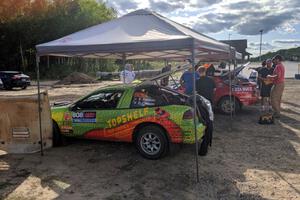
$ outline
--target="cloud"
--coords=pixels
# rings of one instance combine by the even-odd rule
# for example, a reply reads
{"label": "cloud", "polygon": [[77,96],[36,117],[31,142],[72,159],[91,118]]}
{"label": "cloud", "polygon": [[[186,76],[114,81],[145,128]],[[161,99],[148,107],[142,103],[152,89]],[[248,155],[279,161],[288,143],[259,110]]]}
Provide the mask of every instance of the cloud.
{"label": "cloud", "polygon": [[[263,42],[262,45],[262,50],[265,51],[269,51],[273,49],[278,48],[278,47],[273,45],[268,42]],[[254,42],[250,42],[248,46],[248,49],[255,50],[259,50],[260,48],[260,43]]]}
{"label": "cloud", "polygon": [[[259,30],[263,30],[265,34],[266,33],[276,29],[277,28],[279,28],[284,25],[284,23],[292,19],[293,19],[293,15],[287,12],[278,13],[272,14],[263,14],[259,15],[255,12],[247,12],[249,13],[245,13],[246,19],[244,18],[242,22],[235,25],[234,28],[238,33],[245,35],[255,35],[259,34]],[[252,20],[256,17],[256,20]]]}
{"label": "cloud", "polygon": [[225,29],[230,29],[235,23],[236,15],[232,14],[228,14],[225,16],[221,14],[222,15],[211,13],[205,15],[204,16],[203,14],[202,19],[204,19],[201,23],[197,23],[192,27],[196,30],[203,33],[212,32],[212,33],[219,32]]}
{"label": "cloud", "polygon": [[260,8],[260,5],[257,3],[249,1],[241,1],[239,2],[238,2],[227,5],[227,8],[233,10],[247,10],[256,9]]}
{"label": "cloud", "polygon": [[271,3],[270,0],[266,0],[260,2],[242,1],[231,3],[230,1],[216,5],[215,6],[215,11],[213,14],[209,13],[199,14],[198,21],[194,24],[194,28],[205,33],[214,33],[226,30],[236,31],[238,33],[244,35],[255,35],[259,34],[259,30],[263,29],[265,33],[269,32],[273,30],[281,30],[284,32],[295,32],[294,24],[300,24],[300,6],[293,7],[290,5],[298,5],[300,1],[291,0],[287,1],[279,1],[279,3]]}
{"label": "cloud", "polygon": [[259,35],[259,30],[263,29],[265,34],[271,31],[276,31],[281,34],[292,33],[296,33],[295,25],[300,24],[300,0],[256,0],[252,1],[248,0],[106,0],[107,4],[115,8],[122,15],[134,10],[144,8],[149,8],[166,16],[180,23],[184,24],[201,32],[206,33],[216,33],[224,31],[231,31],[243,35]]}
{"label": "cloud", "polygon": [[107,0],[106,3],[109,6],[114,8],[120,13],[125,13],[130,10],[133,10],[138,8],[138,3],[136,1],[132,0]]}
{"label": "cloud", "polygon": [[216,4],[222,2],[222,0],[198,0],[194,3],[190,3],[190,5],[194,7],[194,6],[200,8]]}
{"label": "cloud", "polygon": [[166,13],[174,11],[178,9],[183,9],[185,8],[184,3],[183,1],[169,1],[171,2],[163,1],[159,1],[149,0],[150,6],[150,8],[158,12],[161,12]]}

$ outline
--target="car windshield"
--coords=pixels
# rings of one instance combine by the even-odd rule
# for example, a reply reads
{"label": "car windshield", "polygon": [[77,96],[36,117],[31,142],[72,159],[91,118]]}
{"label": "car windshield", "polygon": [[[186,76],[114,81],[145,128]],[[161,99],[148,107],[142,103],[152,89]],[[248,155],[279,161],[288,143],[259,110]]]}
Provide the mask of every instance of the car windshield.
{"label": "car windshield", "polygon": [[76,103],[75,104],[76,109],[109,109],[116,108],[121,97],[123,93],[123,91],[100,91],[92,94],[81,100]]}

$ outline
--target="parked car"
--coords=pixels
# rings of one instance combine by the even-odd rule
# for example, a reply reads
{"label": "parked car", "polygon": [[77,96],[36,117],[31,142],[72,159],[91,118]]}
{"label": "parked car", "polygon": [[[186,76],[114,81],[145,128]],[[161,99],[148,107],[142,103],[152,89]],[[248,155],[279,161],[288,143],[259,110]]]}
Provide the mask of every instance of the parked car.
{"label": "parked car", "polygon": [[30,84],[30,77],[26,75],[21,72],[17,71],[0,71],[0,79],[2,80],[4,88],[9,90],[15,87],[21,87],[19,88],[26,89]]}
{"label": "parked car", "polygon": [[[239,67],[238,67],[232,71],[224,74],[220,76],[213,77],[216,84],[216,89],[214,99],[214,104],[222,113],[226,114],[230,114],[232,109],[234,112],[238,112],[241,109],[243,105],[250,105],[255,104],[258,100],[258,95],[257,84],[239,73],[248,65],[244,65]],[[229,79],[230,75],[232,80],[232,96],[231,94],[232,100],[230,104],[230,83]]]}
{"label": "parked car", "polygon": [[[165,155],[170,149],[173,144],[191,143],[195,143],[195,135],[193,123],[193,110],[190,104],[189,97],[185,95],[168,88],[162,87],[146,81],[139,84],[121,85],[112,86],[97,90],[73,103],[65,105],[58,103],[52,108],[53,130],[53,142],[54,146],[60,145],[65,137],[75,137],[92,139],[134,143],[139,153],[143,156],[150,159],[158,159]],[[213,115],[210,102],[198,95],[198,108],[196,123],[197,135],[200,142],[199,155],[206,155],[207,149],[212,137],[212,125]]]}

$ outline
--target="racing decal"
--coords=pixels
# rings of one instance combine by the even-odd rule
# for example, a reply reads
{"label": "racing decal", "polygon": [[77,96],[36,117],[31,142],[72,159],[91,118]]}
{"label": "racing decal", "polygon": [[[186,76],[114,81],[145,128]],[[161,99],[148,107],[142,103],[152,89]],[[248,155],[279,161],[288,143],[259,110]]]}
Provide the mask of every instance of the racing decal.
{"label": "racing decal", "polygon": [[181,128],[176,124],[174,122],[167,118],[162,118],[158,116],[147,116],[149,117],[145,117],[130,121],[117,127],[104,129],[95,129],[85,133],[84,137],[89,139],[93,139],[108,140],[117,141],[132,142],[133,137],[132,139],[133,132],[136,126],[144,122],[152,122],[160,125],[165,128],[170,137],[172,143],[182,143],[183,141],[183,136]]}
{"label": "racing decal", "polygon": [[252,92],[253,90],[253,88],[251,87],[233,87],[232,90],[233,88],[233,92]]}
{"label": "racing decal", "polygon": [[107,123],[109,128],[115,127],[121,124],[132,121],[145,116],[148,114],[148,108],[143,108],[145,109],[141,109],[130,112],[127,113],[108,120]]}
{"label": "racing decal", "polygon": [[96,123],[96,112],[73,112],[72,115],[72,122],[75,123]]}

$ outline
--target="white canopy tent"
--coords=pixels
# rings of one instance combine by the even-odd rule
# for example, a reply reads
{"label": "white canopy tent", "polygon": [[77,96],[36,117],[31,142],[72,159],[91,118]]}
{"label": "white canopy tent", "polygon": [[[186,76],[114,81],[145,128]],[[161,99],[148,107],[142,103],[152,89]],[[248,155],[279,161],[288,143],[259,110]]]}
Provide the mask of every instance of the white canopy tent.
{"label": "white canopy tent", "polygon": [[191,49],[194,49],[196,59],[227,59],[235,54],[235,50],[227,45],[197,32],[189,28],[179,24],[151,11],[142,9],[133,12],[108,22],[97,25],[91,27],[50,42],[42,44],[36,46],[38,56],[48,55],[72,57],[97,58],[107,58],[124,59],[125,55],[126,60],[135,59],[183,59],[187,57],[191,57]]}
{"label": "white canopy tent", "polygon": [[[39,56],[55,56],[72,57],[114,59],[131,60],[135,59],[148,60],[156,59],[180,60],[191,59],[193,67],[196,59],[203,61],[218,60],[232,60],[241,58],[241,54],[237,53],[235,49],[226,44],[220,42],[166,18],[149,10],[144,9],[135,11],[116,19],[97,25],[91,27],[47,43],[37,45],[37,68],[38,90],[38,96],[40,99],[39,68]],[[194,90],[193,94],[194,100],[194,109],[196,109],[195,77],[194,79]],[[194,112],[194,127],[196,133],[196,112]],[[197,169],[197,180],[199,180],[198,171],[198,159],[196,155]],[[40,131],[40,137],[42,135],[41,120],[39,121]],[[41,151],[43,155],[43,152],[42,140],[41,142]],[[196,143],[196,152],[198,152],[198,143]],[[196,140],[198,142],[197,134],[195,134]]]}

